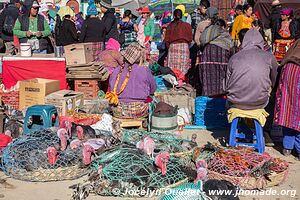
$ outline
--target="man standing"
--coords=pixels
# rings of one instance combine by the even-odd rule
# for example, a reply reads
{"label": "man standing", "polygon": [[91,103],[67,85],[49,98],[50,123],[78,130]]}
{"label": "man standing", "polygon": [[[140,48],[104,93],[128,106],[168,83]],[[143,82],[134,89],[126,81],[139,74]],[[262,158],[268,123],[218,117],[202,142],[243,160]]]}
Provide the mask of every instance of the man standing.
{"label": "man standing", "polygon": [[115,10],[111,7],[112,1],[110,0],[102,0],[100,3],[101,8],[101,12],[105,14],[104,15],[102,19],[105,25],[106,31],[106,37],[105,42],[106,42],[111,38],[115,39],[115,40],[119,41],[119,33],[117,28],[118,22],[115,16]]}
{"label": "man standing", "polygon": [[186,22],[190,24],[191,24],[193,32],[193,36],[194,35],[198,25],[200,22],[206,20],[208,18],[206,14],[206,10],[210,7],[210,3],[209,0],[201,0],[201,1],[198,8],[188,15]]}
{"label": "man standing", "polygon": [[29,16],[25,14],[19,17],[14,27],[13,31],[15,35],[19,38],[21,44],[22,43],[29,43],[32,45],[32,49],[33,53],[46,54],[47,52],[48,41],[47,38],[51,33],[50,27],[49,26],[46,20],[43,16],[38,14],[39,7],[40,7],[37,1],[33,1],[33,3],[29,11]]}
{"label": "man standing", "polygon": [[3,10],[0,16],[0,23],[1,43],[4,43],[5,45],[5,49],[6,49],[5,53],[8,53],[13,55],[17,52],[15,52],[15,47],[13,41],[13,29],[16,21],[19,16],[19,10],[21,6],[21,4],[20,0],[11,0],[7,7]]}

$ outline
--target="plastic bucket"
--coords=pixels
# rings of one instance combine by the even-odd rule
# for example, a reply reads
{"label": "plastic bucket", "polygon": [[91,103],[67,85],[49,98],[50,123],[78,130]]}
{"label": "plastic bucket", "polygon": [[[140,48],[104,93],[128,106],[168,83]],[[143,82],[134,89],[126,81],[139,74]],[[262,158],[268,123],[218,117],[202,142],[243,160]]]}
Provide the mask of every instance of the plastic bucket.
{"label": "plastic bucket", "polygon": [[178,126],[177,121],[177,115],[175,114],[173,115],[152,115],[152,119],[151,128],[152,131],[171,131],[176,130]]}
{"label": "plastic bucket", "polygon": [[32,45],[29,43],[21,43],[20,46],[20,56],[24,57],[28,57],[32,56]]}

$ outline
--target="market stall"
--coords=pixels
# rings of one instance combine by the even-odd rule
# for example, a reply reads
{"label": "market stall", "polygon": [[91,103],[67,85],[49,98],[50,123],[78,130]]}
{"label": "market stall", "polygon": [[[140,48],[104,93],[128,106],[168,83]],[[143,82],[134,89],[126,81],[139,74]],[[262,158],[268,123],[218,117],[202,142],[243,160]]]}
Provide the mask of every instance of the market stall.
{"label": "market stall", "polygon": [[56,80],[60,80],[60,89],[67,89],[66,74],[66,65],[65,58],[43,57],[16,57],[4,56],[2,63],[2,80],[4,85],[6,89],[8,89],[16,85],[18,81],[36,78],[40,78]]}

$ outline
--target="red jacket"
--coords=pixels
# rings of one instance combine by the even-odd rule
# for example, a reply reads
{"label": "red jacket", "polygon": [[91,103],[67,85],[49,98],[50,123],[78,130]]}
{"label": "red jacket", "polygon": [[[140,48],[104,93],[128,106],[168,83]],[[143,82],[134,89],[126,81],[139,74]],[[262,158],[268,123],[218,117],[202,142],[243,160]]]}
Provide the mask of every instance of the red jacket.
{"label": "red jacket", "polygon": [[167,48],[173,43],[191,43],[193,39],[192,29],[191,25],[187,23],[180,20],[179,21],[170,23],[170,24],[167,28],[165,39],[165,40],[167,47]]}

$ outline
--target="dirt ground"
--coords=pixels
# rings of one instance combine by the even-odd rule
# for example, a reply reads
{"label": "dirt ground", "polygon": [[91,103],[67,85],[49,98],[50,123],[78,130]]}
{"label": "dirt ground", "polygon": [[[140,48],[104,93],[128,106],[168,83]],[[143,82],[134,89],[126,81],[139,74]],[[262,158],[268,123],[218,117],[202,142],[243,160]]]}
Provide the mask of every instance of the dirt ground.
{"label": "dirt ground", "polygon": [[[86,178],[84,177],[78,180],[57,182],[40,183],[32,182],[25,182],[12,179],[7,177],[0,171],[0,179],[5,179],[6,183],[0,183],[0,199],[11,200],[67,200],[71,198],[72,190],[68,187],[74,184],[82,182]],[[296,199],[300,199],[299,192],[300,194],[300,175],[296,172],[300,170],[300,162],[295,160],[294,161],[294,157],[285,158],[290,164],[290,171],[286,182],[279,186],[273,187],[272,190],[274,190],[278,193],[287,194],[289,195],[277,195],[273,196],[269,195],[256,196],[246,195],[240,196],[240,199],[245,200],[268,200],[272,199],[275,200]],[[217,142],[223,139],[223,138],[227,138],[229,134],[229,130],[217,131],[195,130],[185,131],[181,134],[183,138],[190,137],[194,133],[198,134],[197,141],[199,145],[207,144],[207,141],[213,142]],[[284,158],[280,152],[280,143],[274,148],[267,147],[265,150],[273,156]],[[99,199],[103,200],[122,199],[120,198],[102,197],[91,194],[88,198],[88,200],[94,200]],[[290,195],[295,191],[297,193],[294,195]],[[126,200],[130,198],[123,198],[123,200]],[[159,199],[157,198],[150,198],[153,199]]]}

